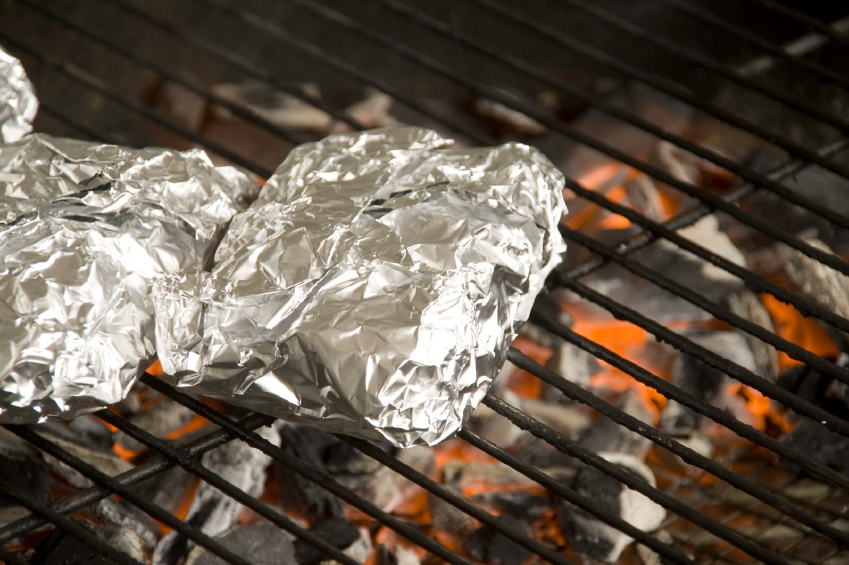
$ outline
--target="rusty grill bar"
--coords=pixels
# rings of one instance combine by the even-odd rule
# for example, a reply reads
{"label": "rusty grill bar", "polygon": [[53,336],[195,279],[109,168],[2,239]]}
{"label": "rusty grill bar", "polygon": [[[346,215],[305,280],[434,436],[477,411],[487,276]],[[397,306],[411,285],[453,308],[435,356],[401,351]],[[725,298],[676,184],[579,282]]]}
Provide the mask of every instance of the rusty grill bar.
{"label": "rusty grill bar", "polygon": [[[330,3],[289,0],[283,5],[324,22],[328,30],[386,50],[387,56],[406,61],[426,80],[442,80],[529,116],[550,130],[623,163],[694,199],[697,203],[661,224],[570,179],[566,188],[578,197],[629,220],[643,231],[611,247],[581,232],[561,226],[566,240],[591,252],[592,258],[573,270],[551,275],[549,289],[563,288],[776,401],[797,414],[823,423],[828,429],[849,438],[849,423],[757,374],[706,349],[680,333],[585,285],[581,279],[609,264],[618,264],[643,280],[681,298],[823,374],[849,385],[849,370],[734,314],[731,310],[631,258],[634,253],[662,239],[739,278],[752,292],[769,294],[836,329],[849,332],[849,320],[675,233],[718,211],[848,276],[847,263],[737,206],[754,194],[766,191],[827,220],[836,228],[849,229],[849,219],[823,203],[790,190],[783,182],[812,164],[849,179],[849,168],[831,158],[849,146],[849,118],[801,100],[724,63],[585,0],[550,0],[547,10],[571,9],[701,69],[710,81],[722,77],[789,109],[795,115],[831,128],[833,141],[813,148],[781,132],[769,130],[694,93],[685,83],[655,74],[540,20],[543,9],[525,9],[496,0],[464,0],[463,9],[506,23],[515,34],[533,34],[604,69],[649,86],[787,152],[789,159],[767,175],[684,137],[538,67],[497,44],[458,30],[453,21],[443,20],[409,1],[377,0],[357,7],[362,11],[379,9],[419,29],[421,34],[487,59],[508,78],[517,74],[608,114],[740,177],[740,182],[722,197],[677,178],[661,168],[583,132],[536,104],[510,96],[483,79],[416,46],[347,13],[355,10]],[[458,437],[674,563],[759,561],[779,565],[806,561],[793,551],[809,537],[825,541],[834,549],[815,561],[820,564],[849,546],[846,511],[836,512],[817,503],[830,497],[849,496],[849,478],[813,460],[560,323],[551,313],[535,308],[530,321],[745,439],[803,468],[822,485],[822,494],[813,502],[788,494],[796,479],[778,487],[701,455],[676,439],[640,421],[513,348],[508,360],[572,399],[648,439],[698,470],[698,475],[686,479],[670,474],[657,489],[493,395],[483,401],[487,407],[556,449],[624,483],[672,512],[665,523],[682,519],[729,545],[718,553],[693,538],[679,540],[695,557],[644,532],[469,429]],[[221,429],[178,448],[158,439],[108,409],[95,415],[150,448],[158,456],[121,475],[111,478],[26,426],[6,426],[9,431],[92,480],[96,486],[44,506],[0,478],[0,490],[33,513],[0,529],[2,545],[50,523],[73,534],[116,563],[137,563],[65,517],[103,498],[117,495],[226,561],[237,564],[248,562],[185,522],[136,495],[128,487],[178,465],[341,564],[356,565],[355,560],[285,516],[233,486],[200,464],[200,455],[233,439],[241,440],[448,563],[465,565],[471,561],[358,495],[329,476],[254,433],[275,420],[255,413],[236,420],[147,374],[141,382],[209,420]],[[39,18],[43,30],[60,29],[108,49],[149,73],[181,86],[276,137],[289,147],[305,140],[301,134],[273,124],[252,109],[225,99],[186,72],[170,68],[103,26],[105,16],[75,15],[73,3],[15,0],[0,7],[0,42],[22,60],[36,83],[62,78],[178,136],[265,178],[272,174],[268,166],[241,152],[239,147],[198,133],[158,111],[85,66],[84,56],[46,51],[38,37],[22,35],[14,24],[17,13]],[[491,144],[495,141],[482,129],[422,102],[394,77],[386,77],[302,37],[255,5],[224,0],[198,0],[184,3],[220,19],[232,19],[276,49],[288,49],[354,81],[385,93],[426,121],[435,121],[472,143]],[[365,127],[341,109],[278,77],[259,62],[169,19],[151,5],[130,0],[97,0],[104,13],[131,21],[230,66],[239,75],[261,81],[312,105],[356,129]],[[358,450],[551,563],[570,564],[574,561],[365,441],[340,438]],[[684,0],[661,0],[662,5],[748,44],[758,56],[770,56],[818,81],[849,89],[846,76],[810,59],[803,53],[769,41],[714,12]],[[849,49],[843,29],[771,0],[747,0],[809,29],[822,40],[813,48]],[[122,143],[62,100],[42,99],[41,109],[78,136]],[[744,513],[762,517],[767,529],[777,524],[803,532],[803,539],[785,547],[759,542],[760,533],[739,531],[728,523]],[[700,510],[706,503],[736,507],[721,519]],[[27,561],[0,544],[0,558],[12,564]]]}

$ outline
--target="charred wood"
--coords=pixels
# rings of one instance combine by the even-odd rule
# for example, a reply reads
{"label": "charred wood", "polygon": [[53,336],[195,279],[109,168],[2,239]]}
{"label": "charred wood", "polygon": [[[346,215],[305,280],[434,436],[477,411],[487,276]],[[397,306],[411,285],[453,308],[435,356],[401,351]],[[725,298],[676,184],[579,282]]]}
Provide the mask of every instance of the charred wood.
{"label": "charred wood", "polygon": [[[339,549],[344,549],[350,546],[360,538],[360,532],[354,524],[343,518],[335,518],[320,522],[309,528],[310,532],[318,536]],[[325,557],[322,552],[303,541],[299,539],[294,542],[295,558],[298,565],[317,565]]]}
{"label": "charred wood", "polygon": [[[746,289],[742,291],[729,295],[727,301],[728,308],[735,314],[757,325],[775,335],[776,331],[769,313],[757,295]],[[757,374],[774,382],[779,372],[778,359],[778,351],[772,346],[748,334],[742,334],[746,340],[753,356]]]}
{"label": "charred wood", "polygon": [[[215,538],[218,543],[235,554],[240,555],[255,565],[292,565],[296,563],[294,553],[293,537],[272,524],[257,524],[259,525],[238,526]],[[184,565],[226,565],[228,563],[200,546],[196,546],[189,554]]]}
{"label": "charred wood", "polygon": [[[573,489],[606,510],[615,514],[639,529],[649,532],[659,527],[665,517],[665,510],[645,496],[630,489],[620,482],[591,467],[584,467],[579,471],[571,485]],[[634,540],[620,531],[598,520],[584,511],[562,500],[559,509],[562,531],[573,550],[590,558],[611,563],[617,561],[621,551]],[[641,478],[656,487],[655,479],[649,468],[641,461],[630,455],[607,453],[598,453],[604,458]]]}
{"label": "charred wood", "polygon": [[[271,461],[270,457],[239,440],[235,440],[202,455],[202,464],[208,469],[251,496],[258,497],[263,492],[266,476],[266,470]],[[234,526],[243,507],[238,503],[207,483],[202,482],[198,487],[190,504],[186,517],[186,522],[206,535],[216,536]],[[152,565],[175,565],[183,560],[193,545],[189,540],[175,531],[171,531],[157,544],[152,560]],[[275,427],[265,427],[257,431],[262,437],[275,445],[279,445],[280,437]]]}
{"label": "charred wood", "polygon": [[[463,541],[462,546],[472,557],[489,565],[521,565],[529,559],[530,555],[529,550],[487,525],[483,525]],[[529,522],[506,513],[498,518],[504,522],[531,537],[534,535]]]}
{"label": "charred wood", "polygon": [[[165,438],[168,434],[186,425],[194,415],[191,409],[167,397],[144,412],[131,418],[130,422],[146,431],[155,437],[161,439]],[[146,448],[143,444],[122,431],[117,431],[115,435],[115,441],[125,448],[131,451],[138,451]]]}

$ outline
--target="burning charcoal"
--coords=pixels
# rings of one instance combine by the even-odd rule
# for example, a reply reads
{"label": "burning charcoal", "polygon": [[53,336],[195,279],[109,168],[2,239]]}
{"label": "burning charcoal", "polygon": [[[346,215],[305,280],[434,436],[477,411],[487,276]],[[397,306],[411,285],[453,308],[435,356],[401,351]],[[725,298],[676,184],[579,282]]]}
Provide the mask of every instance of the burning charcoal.
{"label": "burning charcoal", "polygon": [[[345,549],[360,538],[361,534],[354,524],[342,518],[338,518],[319,522],[308,530],[339,549]],[[299,539],[294,542],[296,562],[300,565],[315,565],[325,558],[324,554],[315,548]]]}
{"label": "burning charcoal", "polygon": [[[564,342],[555,350],[553,355],[546,364],[546,367],[562,376],[571,382],[585,388],[589,386],[590,378],[601,370],[600,364],[594,356],[571,344]],[[553,391],[556,398],[562,398],[563,394],[558,389]]]}
{"label": "burning charcoal", "polygon": [[[63,426],[55,426],[73,433],[66,438],[77,443],[104,451],[111,451],[113,444],[113,439],[111,430],[99,419],[89,415],[73,418],[67,427]],[[51,432],[55,429],[51,427]],[[58,433],[55,435],[62,435]]]}
{"label": "burning charcoal", "polygon": [[[658,528],[665,517],[665,510],[643,495],[632,490],[617,480],[592,467],[583,467],[573,481],[572,488],[598,505],[640,529],[647,532]],[[589,514],[562,500],[559,509],[562,531],[573,550],[593,559],[615,563],[622,551],[633,539],[618,530],[599,521]],[[607,453],[598,453],[605,459],[635,474],[652,486],[657,486],[652,472],[644,463],[630,455]]]}
{"label": "burning charcoal", "polygon": [[[45,505],[53,502],[53,497],[50,490],[48,473],[45,464],[34,456],[21,451],[17,452],[0,453],[0,472],[7,483],[14,488],[24,492],[40,504]],[[10,523],[17,519],[30,514],[29,510],[19,505],[16,500],[0,492],[0,526]]]}
{"label": "burning charcoal", "polygon": [[[641,544],[636,544],[636,551],[641,560],[644,565],[673,565],[674,562],[665,557],[661,556],[646,546]],[[653,536],[663,543],[681,551],[682,554],[686,554],[684,546],[680,543],[666,530],[660,530]],[[688,555],[692,559],[692,555]]]}
{"label": "burning charcoal", "polygon": [[[451,532],[461,536],[465,536],[471,532],[474,526],[473,519],[465,512],[431,493],[428,493],[428,507],[432,520],[431,524],[433,529]],[[449,485],[448,489],[458,494],[461,494],[459,490]]]}
{"label": "burning charcoal", "polygon": [[[66,532],[56,527],[52,533],[35,547],[34,555],[30,561],[33,565],[113,565],[113,562],[73,535]],[[90,530],[94,531],[94,526],[87,522],[81,521],[76,521],[77,524]]]}
{"label": "burning charcoal", "polygon": [[395,126],[399,123],[390,113],[394,99],[388,95],[375,89],[368,87],[366,90],[366,96],[346,109],[346,113],[355,120],[363,125],[367,128],[374,128]]}
{"label": "burning charcoal", "polygon": [[[798,365],[786,371],[779,376],[778,381],[779,386],[831,413],[845,418],[849,409],[849,388],[846,384],[836,380],[832,377],[819,372],[807,365]],[[849,356],[842,354],[836,359],[830,360],[843,368],[849,366]]]}
{"label": "burning charcoal", "polygon": [[[584,447],[596,453],[603,452],[619,453],[632,455],[641,460],[645,458],[652,445],[650,440],[638,434],[627,429],[606,417],[602,417],[586,430],[578,442]],[[622,394],[617,404],[619,409],[645,423],[651,424],[653,420],[652,414],[637,393],[630,390]]]}
{"label": "burning charcoal", "polygon": [[[33,556],[29,561],[34,565],[114,565],[113,561],[72,534],[66,533],[63,529],[55,528],[52,533],[35,547]],[[141,545],[141,541],[133,531],[94,525],[85,521],[74,520],[76,524],[91,531],[103,540],[107,544],[120,550],[141,563],[146,563],[146,558]]]}
{"label": "burning charcoal", "polygon": [[174,514],[190,493],[196,481],[196,477],[177,465],[131,487],[134,492],[154,504]]}
{"label": "burning charcoal", "polygon": [[551,501],[546,497],[519,491],[507,491],[503,492],[482,493],[472,496],[471,501],[495,508],[501,512],[532,521],[543,517],[552,507]]}
{"label": "burning charcoal", "polygon": [[[169,398],[167,398],[151,407],[146,411],[130,419],[131,423],[143,429],[155,437],[160,439],[164,438],[170,433],[186,425],[195,414],[190,409]],[[127,450],[136,451],[144,449],[145,445],[139,442],[122,431],[118,431],[115,435],[115,441]]]}
{"label": "burning charcoal", "polygon": [[[374,476],[372,487],[372,494],[371,499],[373,503],[385,511],[392,512],[398,505],[407,500],[414,493],[422,489],[418,485],[396,473],[387,467],[381,467]],[[397,456],[398,460],[415,470],[426,475],[430,474],[435,465],[435,455],[432,448],[423,446],[401,450]]]}
{"label": "burning charcoal", "polygon": [[[521,565],[527,561],[530,556],[529,550],[485,524],[463,541],[462,546],[472,557],[489,565]],[[500,517],[499,519],[529,536],[533,537],[533,531],[528,522],[508,514]]]}
{"label": "burning charcoal", "polygon": [[[849,473],[849,439],[842,435],[831,431],[818,422],[804,418],[798,424],[794,430],[782,439],[783,444],[803,454],[815,462],[830,468],[842,474]],[[795,465],[785,461],[787,466],[797,472],[802,471]]]}
{"label": "burning charcoal", "polygon": [[[833,313],[845,318],[849,316],[849,278],[814,259],[810,258],[798,251],[791,249],[788,260],[783,264],[783,275],[791,289],[808,299],[819,304]],[[834,339],[846,350],[849,340],[849,336],[825,326]],[[834,253],[823,241],[809,238],[806,242],[813,247],[829,253]]]}
{"label": "burning charcoal", "polygon": [[[610,265],[584,278],[589,286],[655,320],[661,321],[696,321],[712,319],[712,315],[690,303],[651,284],[646,284],[643,279],[616,265]],[[742,281],[730,274],[680,249],[672,243],[662,240],[655,245],[642,249],[640,257],[642,263],[649,268],[663,274],[695,292],[716,302],[723,302],[730,293],[738,291],[742,286]],[[677,232],[682,236],[736,264],[745,266],[745,259],[726,234],[718,229],[718,220],[711,214],[693,225]],[[566,265],[562,268],[568,269],[571,265]]]}
{"label": "burning charcoal", "polygon": [[[296,512],[311,522],[345,517],[341,501],[334,495],[278,462],[274,462],[274,468],[281,506]],[[329,434],[306,426],[290,425],[283,425],[280,430],[282,448],[291,455],[321,471],[326,471],[323,461],[324,451],[330,446],[341,442]]]}
{"label": "burning charcoal", "polygon": [[[295,551],[291,535],[272,524],[257,524],[259,525],[238,526],[215,538],[216,542],[255,565],[295,565]],[[189,554],[184,565],[227,565],[225,561],[200,546],[196,546]]]}
{"label": "burning charcoal", "polygon": [[[202,464],[212,472],[253,497],[261,496],[266,476],[265,471],[271,461],[270,457],[239,440],[235,440],[202,455]],[[211,537],[220,534],[235,524],[243,506],[207,483],[201,481],[187,511],[186,522]],[[158,543],[152,557],[152,565],[173,565],[180,563],[194,544],[175,531],[171,531]],[[259,429],[257,433],[267,440],[276,445],[280,444],[280,437],[275,427],[265,427]]]}
{"label": "burning charcoal", "polygon": [[[757,295],[746,289],[728,296],[727,305],[732,312],[748,321],[760,326],[774,335],[775,331],[770,315]],[[743,334],[753,355],[757,374],[773,381],[778,373],[778,351],[770,345],[748,334]]]}
{"label": "burning charcoal", "polygon": [[[469,423],[474,432],[493,443],[502,447],[510,447],[527,438],[529,434],[485,405],[481,403],[473,413]],[[506,389],[499,391],[498,396],[509,396],[510,390]]]}
{"label": "burning charcoal", "polygon": [[145,543],[134,529],[118,528],[106,538],[105,542],[125,553],[140,563],[146,563]]}
{"label": "burning charcoal", "polygon": [[375,554],[375,558],[374,565],[420,565],[420,561],[414,550],[401,546],[395,546],[394,550],[385,545],[379,545]]}
{"label": "burning charcoal", "polygon": [[[133,464],[123,460],[111,452],[94,449],[66,439],[61,438],[36,427],[36,431],[45,438],[76,457],[86,462],[105,474],[115,476],[134,468]],[[51,470],[60,476],[70,484],[78,488],[90,488],[94,483],[76,470],[48,454],[44,453],[42,457]]]}
{"label": "burning charcoal", "polygon": [[536,486],[535,482],[512,468],[500,462],[490,463],[479,463],[456,460],[450,460],[443,466],[444,482],[462,491],[466,487],[476,484],[497,485],[516,487],[531,487]]}
{"label": "burning charcoal", "polygon": [[[726,405],[725,386],[728,379],[724,373],[685,353],[681,353],[676,360],[672,372],[672,383],[704,402],[722,408]],[[752,371],[756,370],[755,359],[746,339],[739,333],[719,331],[687,336],[695,343],[718,355]],[[659,427],[665,431],[680,433],[687,430],[699,429],[705,418],[698,413],[670,399],[661,416]]]}
{"label": "burning charcoal", "polygon": [[145,513],[136,507],[121,500],[110,497],[100,499],[94,506],[94,515],[102,521],[117,527],[119,530],[132,532],[139,541],[137,542],[146,550],[152,550],[161,536],[161,529],[157,523]]}

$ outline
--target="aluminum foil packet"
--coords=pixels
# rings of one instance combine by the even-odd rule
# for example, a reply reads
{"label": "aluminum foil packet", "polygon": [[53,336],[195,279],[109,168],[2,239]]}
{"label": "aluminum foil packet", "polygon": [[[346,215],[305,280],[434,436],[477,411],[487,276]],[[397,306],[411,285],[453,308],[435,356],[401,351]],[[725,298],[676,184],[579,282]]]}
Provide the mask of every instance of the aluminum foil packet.
{"label": "aluminum foil packet", "polygon": [[558,264],[565,246],[557,227],[564,210],[562,174],[536,149],[513,143],[490,148],[453,148],[433,131],[408,126],[333,136],[297,147],[277,170],[249,209],[235,216],[216,254],[212,273],[187,266],[180,272],[158,278],[154,286],[157,349],[163,369],[177,386],[219,398],[284,419],[404,447],[436,443],[453,435],[486,393],[548,273]]}
{"label": "aluminum foil packet", "polygon": [[120,401],[155,356],[152,287],[154,278],[212,264],[212,252],[225,224],[246,205],[243,198],[259,189],[248,176],[230,167],[214,167],[205,153],[199,150],[181,151],[154,148],[139,150],[31,133],[16,143],[0,145],[0,423],[30,423],[55,415],[70,417]]}
{"label": "aluminum foil packet", "polygon": [[13,57],[0,47],[0,143],[7,143],[16,141],[32,131],[32,123],[37,113],[38,103],[33,86],[29,80],[20,61]]}

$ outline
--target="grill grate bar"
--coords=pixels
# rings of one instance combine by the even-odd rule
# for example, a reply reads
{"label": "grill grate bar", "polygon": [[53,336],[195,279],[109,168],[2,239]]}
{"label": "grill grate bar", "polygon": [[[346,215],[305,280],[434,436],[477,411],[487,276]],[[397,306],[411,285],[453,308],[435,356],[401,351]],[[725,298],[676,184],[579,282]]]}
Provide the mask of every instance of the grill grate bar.
{"label": "grill grate bar", "polygon": [[47,507],[40,504],[24,493],[7,483],[4,479],[0,479],[0,491],[12,498],[35,514],[43,518],[82,541],[96,551],[100,552],[119,565],[143,565],[128,555],[107,544],[85,528],[65,518]]}
{"label": "grill grate bar", "polygon": [[[101,410],[95,414],[101,419],[155,450],[236,501],[260,514],[276,525],[313,546],[327,556],[347,565],[362,565],[322,538],[298,525],[287,517],[273,510],[211,471],[192,458],[187,457],[176,449],[129,422],[107,410]],[[267,415],[264,419],[264,425],[272,425],[276,419]],[[183,527],[197,535],[197,530],[183,523]],[[116,491],[120,496],[125,497],[120,492]],[[185,533],[186,537],[192,537]]]}
{"label": "grill grate bar", "polygon": [[[53,511],[62,515],[74,512],[112,495],[111,491],[100,486],[94,486],[64,498],[47,506]],[[137,466],[133,469],[112,478],[127,486],[132,485],[157,475],[177,465],[158,456],[158,458]],[[187,457],[198,457],[204,453],[231,441],[232,437],[218,430],[179,448]],[[4,544],[17,537],[40,527],[46,523],[44,519],[31,515],[17,520],[0,528],[0,544]],[[254,430],[264,425],[268,416],[253,414],[239,421],[240,425],[246,429]]]}
{"label": "grill grate bar", "polygon": [[278,89],[310,105],[327,113],[336,119],[345,123],[356,130],[363,130],[365,126],[349,116],[345,112],[325,103],[321,99],[309,94],[297,85],[286,82],[247,59],[229,50],[195,35],[187,32],[171,22],[160,20],[126,0],[106,0],[113,3],[153,26],[172,34],[186,42],[229,63],[244,73]]}
{"label": "grill grate bar", "polygon": [[580,0],[558,0],[560,3],[582,11],[633,37],[652,44],[695,65],[699,65],[744,87],[760,93],[786,106],[829,125],[845,133],[849,132],[849,122],[834,114],[818,110],[797,99],[787,96],[778,90],[751,80],[734,69],[718,62],[684,45],[667,39],[608,11]]}
{"label": "grill grate bar", "polygon": [[[381,33],[375,31],[330,8],[303,0],[291,0],[299,5],[345,28],[355,32],[455,82],[504,105],[527,115],[559,133],[644,173],[700,201],[707,206],[723,212],[766,235],[791,247],[833,269],[849,276],[849,265],[840,258],[817,249],[791,234],[748,213],[718,197],[694,185],[681,181],[663,169],[642,161],[557,119],[533,105],[518,101],[483,83],[457,72],[427,55],[404,45]],[[244,11],[234,7],[225,0],[204,0],[224,7],[230,12],[242,15]],[[273,29],[286,34],[280,26],[260,19],[264,29]],[[254,14],[246,14],[252,21],[259,18]]]}
{"label": "grill grate bar", "polygon": [[827,36],[834,42],[839,45],[845,45],[849,44],[849,38],[838,33],[829,25],[817,19],[774,0],[753,0],[771,10],[778,12],[792,19],[797,21],[818,32]]}
{"label": "grill grate bar", "polygon": [[[527,371],[543,381],[557,388],[568,397],[593,408],[613,421],[677,455],[687,463],[707,471],[731,485],[831,539],[849,545],[849,533],[841,531],[817,519],[761,486],[746,478],[701,455],[661,432],[606,402],[537,363],[517,350],[511,349],[507,358],[516,366]],[[486,405],[526,430],[523,425],[517,424],[528,416],[497,398],[489,396],[483,401]],[[549,440],[560,442],[567,441],[573,449],[577,444],[564,436],[540,424],[539,434],[533,433],[555,447]],[[670,500],[676,500],[654,488],[652,496],[664,495],[665,501],[653,500],[683,516],[680,512],[665,504]],[[650,497],[646,492],[633,488]]]}
{"label": "grill grate bar", "polygon": [[11,552],[1,545],[0,546],[0,559],[2,559],[5,564],[10,565],[29,565],[29,561],[28,561],[18,552]]}
{"label": "grill grate bar", "polygon": [[531,321],[601,360],[622,371],[639,382],[654,389],[664,396],[696,411],[748,440],[769,450],[799,465],[811,473],[836,486],[849,491],[849,478],[809,459],[762,432],[738,420],[723,410],[703,401],[636,364],[547,317],[533,311]]}
{"label": "grill grate bar", "polygon": [[631,78],[639,81],[705,112],[721,121],[752,134],[783,149],[793,156],[820,166],[845,177],[849,177],[849,170],[825,158],[782,135],[768,130],[748,120],[739,117],[695,96],[684,86],[656,76],[580,41],[558,30],[513,11],[499,2],[492,0],[467,0],[497,14],[511,22],[526,28],[539,35],[549,38],[568,50],[579,53],[605,66],[616,70]]}
{"label": "grill grate bar", "polygon": [[583,298],[600,306],[619,319],[625,320],[646,330],[658,339],[687,354],[755,389],[800,414],[820,422],[834,432],[849,437],[849,422],[813,405],[764,378],[696,344],[687,338],[645,317],[633,310],[603,295],[576,281],[565,279],[555,274],[553,278],[561,286],[575,292]]}
{"label": "grill grate bar", "polygon": [[244,429],[224,416],[224,415],[149,374],[141,376],[141,381],[148,386],[206,418],[211,422],[218,425],[228,433],[277,461],[367,514],[426,550],[455,565],[472,565],[468,560],[429,538],[402,521],[355,494],[328,475],[291,456],[253,432]]}
{"label": "grill grate bar", "polygon": [[787,200],[819,215],[840,227],[849,228],[849,219],[791,190],[777,182],[714,151],[673,133],[608,102],[601,97],[594,95],[543,72],[536,70],[524,61],[503,53],[452,28],[446,23],[431,17],[397,0],[377,0],[382,4],[397,12],[406,16],[449,38],[453,38],[461,44],[481,53],[502,64],[536,79],[556,89],[637,127],[740,176],[778,195]]}
{"label": "grill grate bar", "polygon": [[171,71],[140,55],[136,51],[125,48],[104,34],[91,27],[74,20],[51,6],[42,4],[36,0],[22,0],[27,6],[77,31],[85,37],[90,38],[112,49],[128,59],[145,66],[171,81],[228,110],[249,122],[262,128],[294,146],[306,140],[270,122],[257,113],[246,107],[232,102],[218,95],[214,92],[192,80]]}
{"label": "grill grate bar", "polygon": [[792,358],[804,363],[845,383],[849,383],[849,370],[825,359],[733,313],[728,308],[710,300],[657,271],[651,269],[614,251],[597,240],[589,237],[580,232],[561,225],[560,230],[562,235],[594,253],[625,268],[645,280],[685,300],[711,314],[716,318],[724,321],[785,353]]}
{"label": "grill grate bar", "polygon": [[[50,441],[43,438],[33,431],[21,426],[9,425],[5,428],[30,444],[68,465],[99,485],[104,486],[112,492],[141,509],[152,517],[197,543],[224,560],[235,565],[253,565],[247,560],[231,551],[200,531],[161,508],[149,502],[119,482]],[[94,548],[104,553],[103,547],[108,545],[102,540],[98,540],[100,547]],[[347,565],[358,565],[353,562]]]}
{"label": "grill grate bar", "polygon": [[41,51],[27,42],[18,39],[9,35],[4,31],[0,31],[0,37],[10,44],[31,54],[41,62],[82,83],[102,94],[109,99],[128,109],[141,115],[155,123],[201,145],[236,164],[265,178],[271,175],[271,171],[246,159],[223,146],[196,133],[192,130],[134,100],[127,97],[118,92],[103,80],[72,64],[58,59]]}
{"label": "grill grate bar", "polygon": [[[508,419],[520,428],[545,441],[560,451],[594,467],[673,512],[734,545],[760,560],[773,565],[789,565],[765,549],[749,541],[737,533],[700,513],[663,492],[651,487],[644,481],[618,466],[610,463],[593,452],[579,446],[574,442],[543,425],[536,420],[494,397],[486,396],[483,403],[494,411]],[[512,355],[517,361],[522,362],[518,356]]]}
{"label": "grill grate bar", "polygon": [[800,54],[766,40],[738,25],[728,22],[708,11],[693,4],[684,2],[680,0],[661,0],[662,2],[687,15],[702,22],[718,28],[737,38],[756,46],[787,63],[803,68],[813,74],[849,89],[849,82],[844,75],[835,72],[815,62],[803,58]]}

